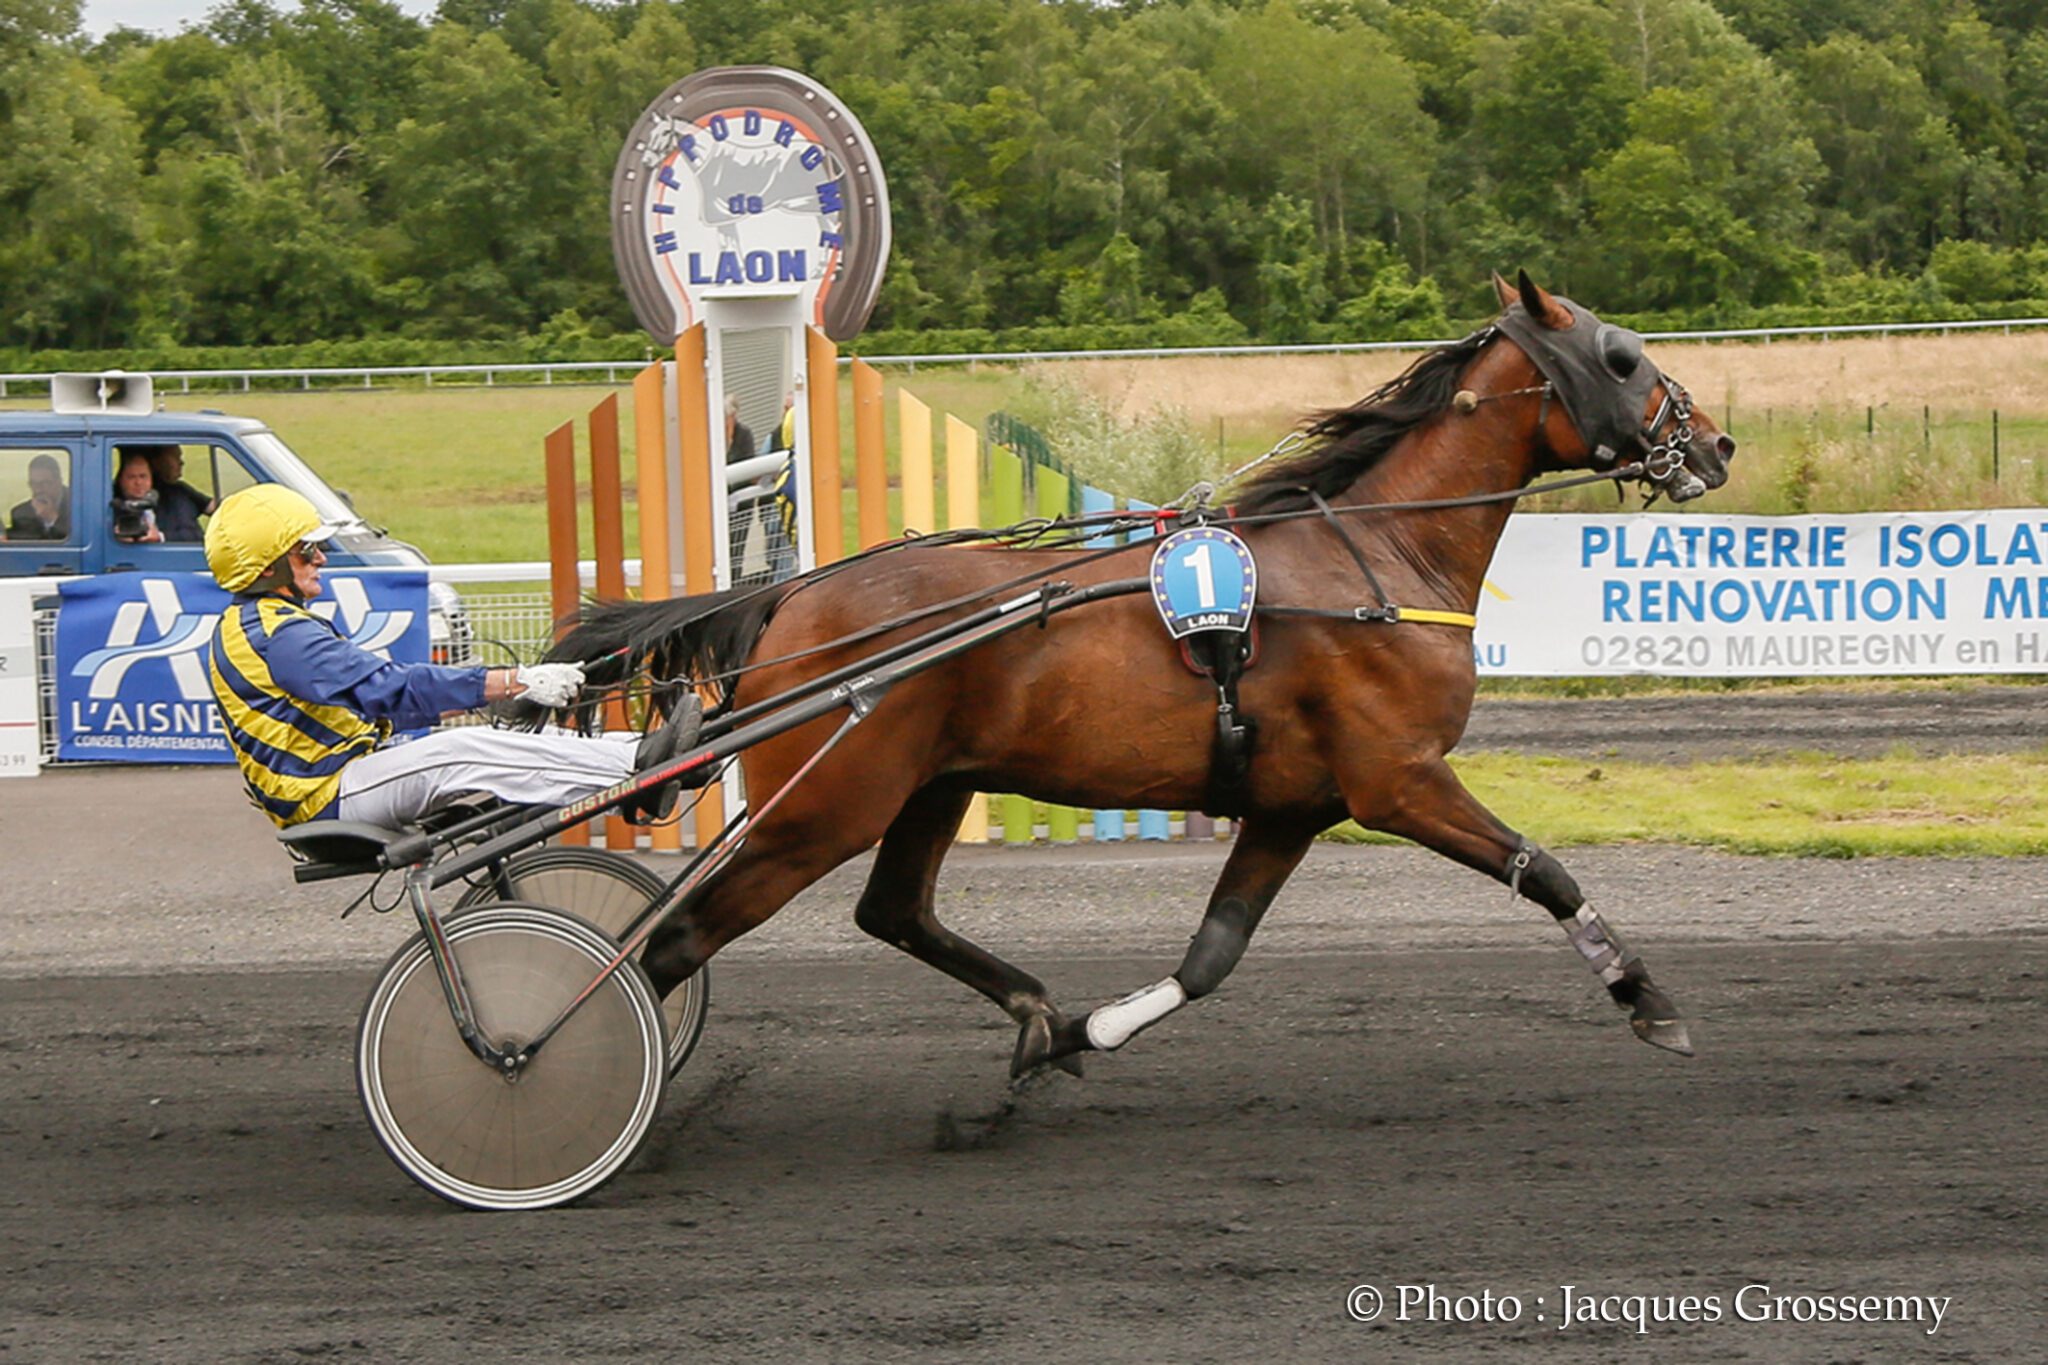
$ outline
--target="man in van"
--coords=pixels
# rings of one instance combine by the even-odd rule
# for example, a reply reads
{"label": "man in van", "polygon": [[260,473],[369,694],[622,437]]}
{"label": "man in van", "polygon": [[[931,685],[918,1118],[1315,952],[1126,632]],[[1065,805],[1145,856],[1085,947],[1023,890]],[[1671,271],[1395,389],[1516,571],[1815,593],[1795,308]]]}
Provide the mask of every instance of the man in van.
{"label": "man in van", "polygon": [[[598,793],[694,745],[701,719],[701,703],[691,695],[650,735],[590,736],[466,727],[440,731],[409,743],[386,744],[392,732],[429,726],[443,716],[522,695],[547,708],[568,705],[584,683],[581,667],[567,662],[498,668],[400,664],[359,649],[305,605],[320,593],[325,541],[335,533],[302,495],[281,485],[260,484],[226,497],[206,528],[205,553],[213,576],[234,597],[212,636],[212,688],[252,801],[280,826],[333,817],[390,828],[407,825],[461,793],[486,792],[516,804],[563,804]],[[665,818],[679,797],[680,782],[634,802],[628,816]]]}
{"label": "man in van", "polygon": [[200,517],[210,515],[215,509],[215,502],[183,479],[184,461],[182,446],[175,444],[160,444],[136,448],[148,456],[154,488],[158,494],[157,522],[165,540],[171,543],[197,543],[203,539]]}
{"label": "man in van", "polygon": [[15,505],[11,511],[6,536],[10,541],[65,540],[70,536],[70,504],[61,466],[53,454],[37,454],[29,463],[28,477],[31,496],[28,500]]}

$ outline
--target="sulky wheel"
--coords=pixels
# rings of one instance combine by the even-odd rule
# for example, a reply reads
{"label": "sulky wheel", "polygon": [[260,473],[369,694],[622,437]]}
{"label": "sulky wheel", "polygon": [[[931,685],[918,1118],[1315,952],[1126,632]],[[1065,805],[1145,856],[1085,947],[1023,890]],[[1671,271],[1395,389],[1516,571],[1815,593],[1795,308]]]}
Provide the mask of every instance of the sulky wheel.
{"label": "sulky wheel", "polygon": [[[651,1130],[667,1077],[662,1009],[637,962],[624,963],[510,1080],[470,1052],[457,1030],[424,936],[416,935],[386,964],[364,1009],[357,1040],[357,1083],[373,1132],[397,1164],[424,1187],[457,1204],[487,1210],[540,1209],[568,1203],[599,1188],[631,1160]],[[618,951],[612,939],[575,917],[540,905],[492,904],[449,918],[444,924],[482,1032],[495,1046],[508,1050],[537,1036]]]}
{"label": "sulky wheel", "polygon": [[[457,903],[457,911],[492,901],[514,901],[550,906],[573,913],[617,939],[624,939],[663,891],[666,882],[641,864],[619,853],[588,848],[547,848],[517,854],[506,862],[502,876],[471,886]],[[703,967],[679,985],[663,1001],[669,1036],[669,1075],[678,1074],[698,1042],[704,1027],[710,992],[708,967]]]}

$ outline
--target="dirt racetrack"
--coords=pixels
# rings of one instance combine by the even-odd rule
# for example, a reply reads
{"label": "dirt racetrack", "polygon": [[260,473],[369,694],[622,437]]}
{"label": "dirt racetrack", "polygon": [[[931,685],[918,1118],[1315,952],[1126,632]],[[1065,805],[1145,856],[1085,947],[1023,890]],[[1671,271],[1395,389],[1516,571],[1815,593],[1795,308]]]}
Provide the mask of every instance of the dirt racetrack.
{"label": "dirt racetrack", "polygon": [[[582,1207],[541,1215],[463,1215],[411,1185],[374,1145],[352,1091],[351,1034],[373,968],[405,935],[396,917],[334,920],[350,884],[299,888],[224,771],[94,769],[0,786],[0,1259],[0,1360],[913,1359],[1357,1360],[1387,1356],[1820,1360],[2041,1358],[2048,1177],[2041,860],[1764,861],[1665,848],[1568,850],[1563,858],[1692,1017],[1701,1056],[1689,1062],[1638,1045],[1543,914],[1492,883],[1414,849],[1320,847],[1295,877],[1228,986],[1073,1079],[1006,1085],[1011,1028],[986,1002],[854,932],[848,912],[861,869],[846,868],[718,960],[709,1030],[636,1165]],[[1155,980],[1176,963],[1224,850],[1182,845],[957,853],[940,886],[949,923],[1034,969],[1075,1009]],[[1494,1322],[1402,1321],[1399,1286],[1433,1285],[1446,1300],[1491,1293]],[[1560,1322],[1566,1287],[1598,1317],[1669,1316],[1689,1295],[1691,1322]],[[1550,736],[1612,729],[1561,705],[1531,722]],[[1851,1311],[1919,1320],[1795,1321],[1851,1297]],[[1369,1284],[1387,1300],[1371,1322],[1347,1313]],[[1482,707],[1474,740],[1524,722]]]}

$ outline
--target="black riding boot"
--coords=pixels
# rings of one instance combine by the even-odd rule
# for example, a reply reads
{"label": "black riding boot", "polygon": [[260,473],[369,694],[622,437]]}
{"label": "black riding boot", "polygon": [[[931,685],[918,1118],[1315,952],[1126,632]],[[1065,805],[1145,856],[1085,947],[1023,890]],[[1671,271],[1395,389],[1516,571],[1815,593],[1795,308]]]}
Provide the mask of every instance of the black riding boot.
{"label": "black riding boot", "polygon": [[[644,736],[636,749],[635,768],[642,772],[666,762],[693,747],[702,726],[702,701],[695,693],[686,693],[674,703],[664,725]],[[629,803],[624,809],[627,819],[636,823],[649,823],[669,818],[675,810],[684,782],[679,778]]]}

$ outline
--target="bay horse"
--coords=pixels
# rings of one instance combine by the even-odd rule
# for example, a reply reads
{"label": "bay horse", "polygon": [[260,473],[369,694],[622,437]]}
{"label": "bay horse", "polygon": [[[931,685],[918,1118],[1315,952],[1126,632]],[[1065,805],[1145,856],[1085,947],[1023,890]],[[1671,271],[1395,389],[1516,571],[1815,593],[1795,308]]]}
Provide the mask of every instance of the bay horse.
{"label": "bay horse", "polygon": [[[1647,1043],[1691,1055],[1680,1013],[1556,859],[1502,822],[1467,791],[1445,760],[1466,727],[1476,683],[1469,617],[1516,496],[1541,472],[1584,470],[1643,480],[1678,502],[1724,484],[1735,446],[1642,352],[1642,339],[1535,285],[1524,272],[1514,287],[1494,276],[1504,311],[1491,326],[1430,352],[1358,404],[1313,419],[1304,452],[1239,487],[1234,522],[1256,555],[1260,585],[1257,658],[1239,680],[1241,714],[1257,719],[1256,744],[1229,801],[1239,832],[1182,965],[1162,981],[1077,1018],[1061,1012],[1040,980],[944,927],[934,912],[935,878],[975,791],[1004,792],[1081,808],[1203,808],[1214,788],[1219,687],[1185,665],[1147,595],[1112,597],[1002,637],[894,685],[867,718],[756,823],[730,861],[649,938],[642,964],[664,994],[835,866],[881,844],[854,915],[860,928],[986,995],[1019,1024],[1012,1074],[1053,1062],[1079,1075],[1079,1053],[1109,1049],[1225,980],[1284,882],[1320,833],[1342,819],[1406,838],[1497,879],[1550,911]],[[589,661],[593,687],[623,671],[700,680],[725,712],[857,662],[1031,577],[1056,575],[1081,588],[1138,572],[1134,555],[908,544],[768,589],[643,603],[594,603],[548,657]],[[739,756],[749,792],[776,793],[838,730],[830,715],[749,747]]]}

